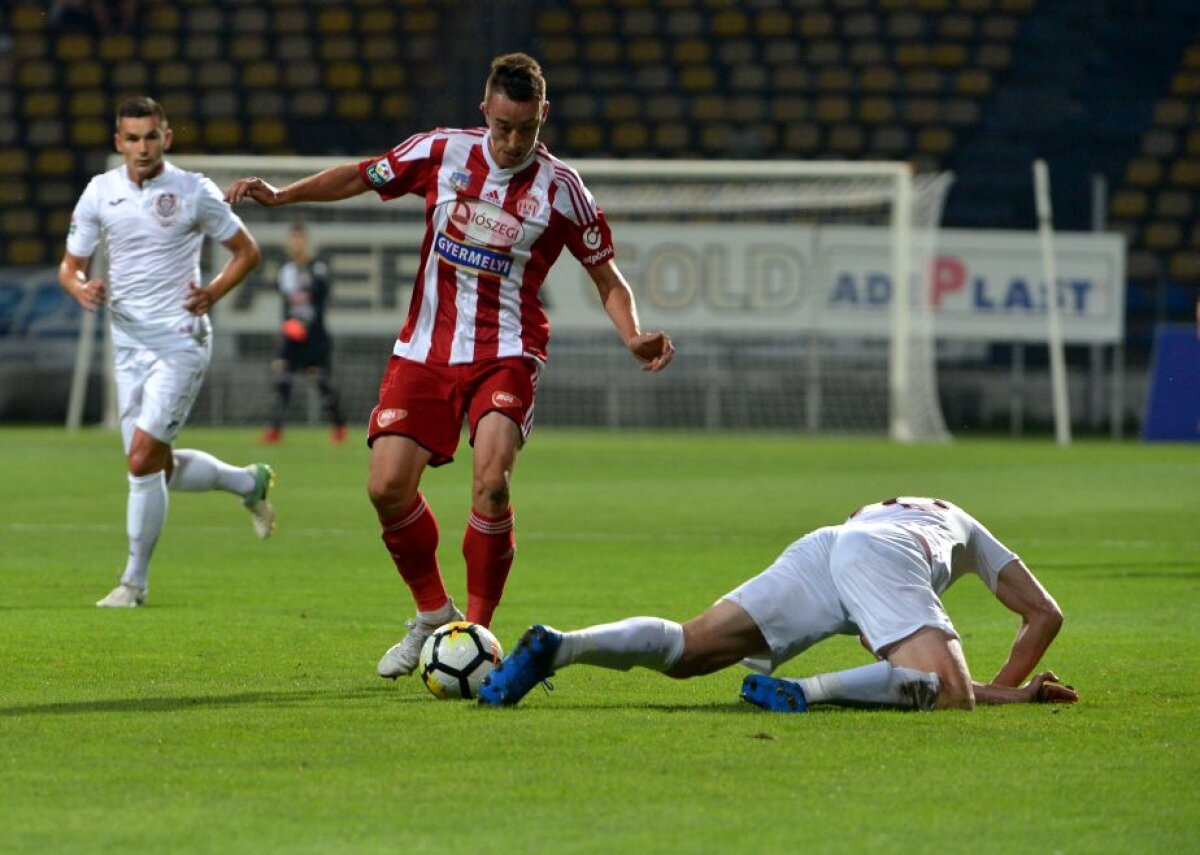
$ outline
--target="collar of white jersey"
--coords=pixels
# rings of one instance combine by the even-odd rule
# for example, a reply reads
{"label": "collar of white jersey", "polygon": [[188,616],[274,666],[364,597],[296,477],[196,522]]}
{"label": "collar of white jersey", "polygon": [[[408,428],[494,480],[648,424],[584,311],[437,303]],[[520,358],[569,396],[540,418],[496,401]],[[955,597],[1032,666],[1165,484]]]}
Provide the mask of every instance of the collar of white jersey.
{"label": "collar of white jersey", "polygon": [[149,178],[140,186],[130,177],[128,165],[123,162],[117,169],[119,174],[125,183],[130,187],[136,190],[145,190],[168,177],[168,174],[179,169],[164,158],[162,162],[162,168],[159,173]]}

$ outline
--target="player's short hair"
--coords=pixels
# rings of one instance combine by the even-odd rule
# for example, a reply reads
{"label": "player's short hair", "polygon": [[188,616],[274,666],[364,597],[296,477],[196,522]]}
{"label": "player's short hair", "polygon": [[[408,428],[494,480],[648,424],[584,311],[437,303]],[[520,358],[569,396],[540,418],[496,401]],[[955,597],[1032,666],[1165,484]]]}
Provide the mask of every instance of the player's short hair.
{"label": "player's short hair", "polygon": [[546,97],[546,82],[539,64],[534,58],[524,53],[516,52],[498,56],[493,59],[485,88],[485,100],[495,91],[501,91],[510,99],[517,102],[544,101]]}
{"label": "player's short hair", "polygon": [[148,97],[142,96],[125,100],[118,105],[115,116],[115,123],[118,127],[122,118],[138,118],[153,117],[157,119],[159,125],[168,125],[166,112],[159,103]]}

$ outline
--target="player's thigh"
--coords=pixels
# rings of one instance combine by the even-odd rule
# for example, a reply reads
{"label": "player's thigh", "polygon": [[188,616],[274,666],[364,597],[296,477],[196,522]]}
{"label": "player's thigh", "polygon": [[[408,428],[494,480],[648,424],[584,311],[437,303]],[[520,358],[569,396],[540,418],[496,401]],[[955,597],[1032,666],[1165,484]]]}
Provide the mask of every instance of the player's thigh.
{"label": "player's thigh", "polygon": [[937,706],[941,708],[951,707],[968,708],[973,707],[973,693],[969,670],[958,639],[936,627],[924,627],[911,635],[888,646],[880,653],[894,666],[903,667],[936,674],[940,684]]}
{"label": "player's thigh", "polygon": [[474,444],[473,472],[476,482],[491,481],[505,477],[512,472],[521,444],[521,435],[519,426],[508,416],[500,412],[492,411],[485,415],[476,426]]}
{"label": "player's thigh", "polygon": [[185,349],[160,352],[150,367],[142,387],[140,412],[135,421],[136,428],[167,445],[172,444],[184,426],[203,384],[211,356],[211,350],[207,344]]}
{"label": "player's thigh", "polygon": [[745,609],[730,600],[720,600],[702,614],[683,624],[684,650],[681,659],[668,673],[671,677],[683,678],[711,673],[733,665],[745,658],[766,649],[767,643],[757,623]]}
{"label": "player's thigh", "polygon": [[471,444],[477,446],[479,441],[478,433],[481,422],[492,413],[503,415],[518,428],[518,448],[524,444],[532,429],[536,389],[541,366],[535,360],[523,358],[505,358],[490,361],[470,368],[467,393],[467,416]]}
{"label": "player's thigh", "polygon": [[407,437],[430,452],[430,465],[439,466],[452,461],[461,435],[462,413],[457,369],[453,367],[435,368],[396,357],[391,357],[381,382],[378,401],[370,416],[367,443],[373,447],[379,437],[390,435]]}
{"label": "player's thigh", "polygon": [[932,587],[929,560],[912,536],[896,527],[881,524],[840,528],[829,558],[830,576],[851,619],[876,653],[926,627],[936,628],[956,639],[957,634],[940,600]]}

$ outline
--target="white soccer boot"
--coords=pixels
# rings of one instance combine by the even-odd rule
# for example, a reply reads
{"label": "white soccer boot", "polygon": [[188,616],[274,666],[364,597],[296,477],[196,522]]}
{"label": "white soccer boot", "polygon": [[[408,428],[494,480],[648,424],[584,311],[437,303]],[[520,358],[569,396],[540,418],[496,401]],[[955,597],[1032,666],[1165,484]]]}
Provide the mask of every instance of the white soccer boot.
{"label": "white soccer boot", "polygon": [[145,602],[147,589],[139,587],[122,582],[102,599],[96,602],[96,606],[102,608],[136,608]]}
{"label": "white soccer boot", "polygon": [[428,621],[422,619],[420,613],[405,622],[408,631],[405,637],[386,652],[378,663],[377,670],[381,677],[392,679],[410,675],[417,666],[421,649],[425,641],[433,631],[447,623],[465,619],[463,614],[450,599],[446,606],[435,617]]}
{"label": "white soccer boot", "polygon": [[260,540],[269,537],[275,528],[275,510],[267,497],[270,489],[275,486],[276,477],[272,468],[264,463],[255,463],[245,468],[254,476],[255,482],[254,490],[243,500],[244,506],[250,511],[253,527]]}

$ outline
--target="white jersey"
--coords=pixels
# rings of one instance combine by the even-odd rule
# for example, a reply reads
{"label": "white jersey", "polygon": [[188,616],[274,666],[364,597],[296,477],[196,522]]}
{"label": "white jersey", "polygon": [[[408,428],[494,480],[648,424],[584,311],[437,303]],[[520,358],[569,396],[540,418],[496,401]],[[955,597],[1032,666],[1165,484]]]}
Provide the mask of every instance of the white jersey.
{"label": "white jersey", "polygon": [[207,316],[194,317],[183,306],[190,282],[201,286],[200,253],[205,235],[220,241],[231,239],[242,227],[242,222],[225,201],[215,184],[205,176],[177,168],[164,160],[162,171],[139,186],[129,178],[125,164],[92,178],[74,209],[66,247],[73,256],[91,257],[103,236],[106,242],[108,304],[115,347],[179,348],[207,339],[211,328]]}
{"label": "white jersey", "polygon": [[899,497],[860,508],[843,525],[850,526],[872,523],[892,524],[918,537],[928,549],[933,590],[940,596],[952,583],[966,573],[977,574],[994,594],[1000,570],[1017,556],[992,535],[984,525],[958,506],[941,499],[914,497]]}

